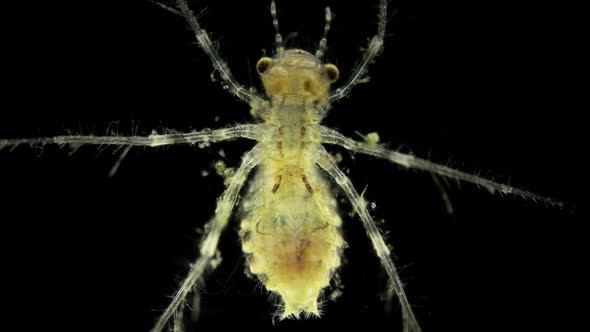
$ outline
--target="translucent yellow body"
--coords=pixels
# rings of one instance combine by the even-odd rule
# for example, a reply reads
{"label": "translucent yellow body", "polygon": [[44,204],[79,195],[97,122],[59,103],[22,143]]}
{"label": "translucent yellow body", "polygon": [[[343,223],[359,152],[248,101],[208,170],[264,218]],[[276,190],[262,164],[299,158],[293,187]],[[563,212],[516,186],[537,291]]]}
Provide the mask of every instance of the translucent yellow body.
{"label": "translucent yellow body", "polygon": [[318,128],[321,117],[319,106],[325,101],[333,76],[328,75],[326,67],[310,54],[299,50],[291,50],[272,60],[267,58],[262,60],[268,62],[259,68],[266,91],[273,104],[265,124],[265,139],[261,145],[265,156],[260,165],[243,204],[244,216],[241,226],[242,249],[248,256],[247,262],[250,272],[258,277],[268,290],[277,293],[282,298],[284,307],[280,318],[298,317],[301,313],[319,315],[317,300],[322,290],[328,286],[335,269],[339,267],[341,250],[344,244],[340,231],[341,220],[336,211],[336,202],[331,194],[327,183],[316,166],[319,148],[319,135]]}
{"label": "translucent yellow body", "polygon": [[[327,144],[341,147],[353,152],[381,158],[403,167],[430,172],[434,175],[475,184],[494,192],[522,197],[560,208],[564,207],[563,203],[537,194],[460,171],[382,146],[376,133],[368,134],[363,142],[358,142],[320,124],[330,104],[347,96],[355,85],[366,81],[368,67],[383,49],[387,19],[387,0],[379,0],[378,31],[371,39],[360,60],[344,84],[330,93],[330,84],[338,78],[338,69],[332,64],[322,64],[320,60],[325,52],[331,17],[330,9],[326,7],[324,32],[315,56],[301,50],[285,50],[279,29],[275,3],[271,0],[271,13],[275,30],[276,58],[261,58],[256,67],[261,76],[268,99],[259,95],[254,88],[248,88],[238,83],[185,0],[176,0],[177,9],[160,5],[173,12],[184,16],[195,35],[197,42],[209,57],[225,88],[237,97],[251,106],[251,113],[265,122],[254,124],[242,124],[231,127],[179,133],[124,136],[71,135],[47,137],[0,139],[0,148],[21,146],[67,145],[76,149],[83,145],[114,146],[125,149],[111,172],[112,176],[132,147],[154,147],[189,144],[205,147],[213,143],[240,138],[254,140],[257,144],[243,155],[241,165],[233,172],[219,164],[216,170],[226,178],[226,188],[218,200],[213,218],[208,222],[199,248],[200,254],[167,307],[154,325],[152,332],[170,331],[183,332],[185,308],[190,294],[197,291],[195,285],[205,272],[219,262],[218,247],[221,234],[228,223],[242,188],[251,172],[258,167],[256,175],[242,204],[243,215],[240,233],[250,272],[258,277],[268,290],[278,294],[284,303],[280,318],[319,315],[318,299],[339,266],[344,243],[340,232],[341,220],[336,212],[336,203],[323,176],[324,171],[344,193],[361,221],[389,280],[389,293],[397,295],[405,332],[422,332],[410,304],[388,247],[367,208],[366,202],[332,156],[323,146]],[[197,312],[199,302],[197,296],[192,303]]]}

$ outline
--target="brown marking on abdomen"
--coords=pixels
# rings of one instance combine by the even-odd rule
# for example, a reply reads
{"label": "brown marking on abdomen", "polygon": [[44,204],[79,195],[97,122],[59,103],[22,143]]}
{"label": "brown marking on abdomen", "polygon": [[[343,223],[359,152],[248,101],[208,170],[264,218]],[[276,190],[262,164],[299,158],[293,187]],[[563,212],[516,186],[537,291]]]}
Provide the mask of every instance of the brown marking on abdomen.
{"label": "brown marking on abdomen", "polygon": [[276,146],[280,153],[281,157],[284,157],[283,150],[283,146],[282,142],[284,133],[284,131],[283,127],[279,127],[278,130],[279,138],[278,136],[277,146]]}
{"label": "brown marking on abdomen", "polygon": [[307,191],[311,194],[313,194],[313,189],[309,183],[307,179],[306,175],[302,175],[302,180],[306,187]]}
{"label": "brown marking on abdomen", "polygon": [[298,272],[302,272],[309,268],[309,263],[307,258],[308,254],[307,251],[311,244],[310,240],[305,239],[298,242],[297,249],[295,253],[295,260],[291,263],[293,264],[292,268],[294,268]]}
{"label": "brown marking on abdomen", "polygon": [[273,187],[272,192],[273,194],[277,192],[279,188],[281,183],[282,175],[278,175],[275,185]]}
{"label": "brown marking on abdomen", "polygon": [[251,239],[252,235],[250,231],[249,230],[239,234],[241,235],[241,239],[243,243],[249,242]]}
{"label": "brown marking on abdomen", "polygon": [[305,139],[306,127],[302,126],[304,127],[301,127],[301,141],[300,148],[303,149],[305,148],[306,144]]}
{"label": "brown marking on abdomen", "polygon": [[283,146],[282,141],[278,141],[277,144],[277,150],[278,148],[280,155],[281,153],[281,157],[284,157],[283,150]]}
{"label": "brown marking on abdomen", "polygon": [[311,233],[313,233],[320,230],[323,230],[329,227],[330,225],[330,224],[323,221],[322,220],[323,224],[324,225],[314,228]]}

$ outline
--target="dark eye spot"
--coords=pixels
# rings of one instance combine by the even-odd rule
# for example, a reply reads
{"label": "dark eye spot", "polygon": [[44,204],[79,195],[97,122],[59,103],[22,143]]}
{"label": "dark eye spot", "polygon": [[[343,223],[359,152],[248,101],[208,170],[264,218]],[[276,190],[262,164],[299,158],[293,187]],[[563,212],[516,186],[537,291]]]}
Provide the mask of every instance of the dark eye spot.
{"label": "dark eye spot", "polygon": [[265,57],[259,60],[256,65],[256,69],[259,74],[262,74],[268,70],[272,63],[272,59]]}
{"label": "dark eye spot", "polygon": [[312,82],[310,80],[306,80],[305,82],[304,80],[304,90],[308,92],[313,92],[311,91],[312,89]]}
{"label": "dark eye spot", "polygon": [[324,69],[328,78],[331,82],[338,80],[339,76],[339,71],[336,66],[331,64],[328,64],[324,66]]}

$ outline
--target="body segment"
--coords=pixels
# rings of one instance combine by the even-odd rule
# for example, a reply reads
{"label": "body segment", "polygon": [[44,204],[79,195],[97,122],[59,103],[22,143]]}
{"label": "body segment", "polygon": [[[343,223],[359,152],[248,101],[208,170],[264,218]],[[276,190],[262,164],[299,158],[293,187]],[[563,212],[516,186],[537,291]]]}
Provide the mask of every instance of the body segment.
{"label": "body segment", "polygon": [[[305,120],[291,123],[279,121],[277,125],[268,124],[266,129],[268,140],[261,145],[264,152],[268,157],[260,165],[243,204],[244,215],[242,219],[240,234],[244,253],[248,256],[247,262],[250,273],[255,274],[268,290],[280,295],[284,306],[280,318],[292,316],[298,317],[300,313],[319,315],[317,300],[323,289],[328,286],[335,270],[340,266],[340,256],[344,243],[340,232],[341,220],[336,211],[336,202],[330,191],[329,186],[315,164],[318,156],[317,125]],[[302,120],[308,112],[303,109],[295,110],[291,108],[292,115]]]}

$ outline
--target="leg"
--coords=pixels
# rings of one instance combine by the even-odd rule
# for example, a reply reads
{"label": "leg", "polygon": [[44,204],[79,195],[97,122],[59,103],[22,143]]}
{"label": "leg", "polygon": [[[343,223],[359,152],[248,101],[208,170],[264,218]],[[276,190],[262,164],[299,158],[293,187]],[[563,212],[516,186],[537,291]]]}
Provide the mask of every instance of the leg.
{"label": "leg", "polygon": [[403,289],[403,286],[390,255],[389,250],[382,237],[375,223],[369,213],[364,202],[360,197],[350,180],[337,166],[331,155],[322,147],[320,153],[319,166],[327,172],[342,189],[346,194],[354,209],[361,219],[376,252],[391,282],[391,286],[395,292],[400,302],[402,309],[402,316],[404,323],[404,332],[420,332],[421,329],[416,319]]}
{"label": "leg", "polygon": [[329,97],[329,101],[332,102],[336,101],[348,95],[351,89],[357,84],[363,81],[367,73],[368,67],[382,50],[385,34],[387,19],[387,0],[380,0],[379,6],[378,23],[378,31],[376,35],[372,37],[367,49],[364,52],[361,61],[353,71],[349,79],[340,87],[333,92]]}
{"label": "leg", "polygon": [[50,144],[65,145],[70,145],[76,147],[84,145],[107,145],[131,147],[138,146],[154,147],[167,145],[190,144],[196,144],[207,145],[211,143],[239,138],[245,138],[254,140],[258,140],[258,133],[259,129],[258,125],[239,125],[234,127],[212,130],[204,130],[196,132],[163,135],[153,134],[149,136],[131,136],[127,137],[117,136],[61,136],[42,138],[14,139],[0,139],[0,149],[7,147],[15,148],[20,145],[37,146],[42,146]]}
{"label": "leg", "polygon": [[218,71],[227,88],[232,93],[242,100],[250,104],[262,104],[263,100],[258,95],[253,88],[246,89],[245,87],[239,84],[233,76],[228,66],[221,58],[217,50],[211,41],[207,32],[203,29],[201,27],[196,17],[186,2],[186,0],[175,0],[180,11],[185,18],[196,37],[197,40],[200,46],[211,59],[214,69]]}
{"label": "leg", "polygon": [[209,222],[206,227],[206,232],[200,246],[200,256],[197,260],[191,267],[189,274],[184,281],[171,302],[165,311],[160,317],[152,331],[153,332],[162,332],[172,317],[175,331],[182,332],[181,320],[187,295],[193,290],[195,284],[202,276],[216,254],[219,238],[223,230],[227,224],[240,191],[247,178],[248,174],[256,167],[260,160],[259,152],[259,148],[257,147],[245,154],[241,165],[229,182],[227,189],[218,200],[215,215]]}
{"label": "leg", "polygon": [[438,164],[406,154],[386,149],[376,144],[367,144],[355,141],[346,137],[334,130],[324,127],[320,127],[321,143],[339,145],[351,151],[370,155],[385,159],[408,168],[413,168],[429,172],[438,175],[471,183],[485,188],[492,192],[499,192],[503,194],[507,194],[519,196],[523,198],[541,202],[550,206],[562,208],[565,207],[563,203],[534,193],[496,182],[463,172]]}
{"label": "leg", "polygon": [[183,16],[183,14],[179,11],[169,6],[159,2],[155,0],[148,0],[163,9],[168,11],[176,15]]}

